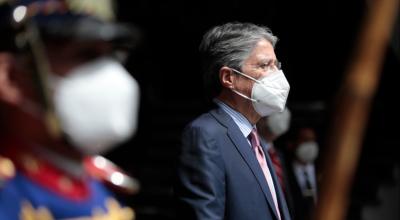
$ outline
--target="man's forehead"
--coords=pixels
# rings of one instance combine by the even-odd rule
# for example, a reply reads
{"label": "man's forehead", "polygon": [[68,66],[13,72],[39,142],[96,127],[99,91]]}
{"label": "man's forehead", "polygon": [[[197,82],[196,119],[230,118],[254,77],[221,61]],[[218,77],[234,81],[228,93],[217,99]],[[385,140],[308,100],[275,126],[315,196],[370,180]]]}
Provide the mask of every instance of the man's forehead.
{"label": "man's forehead", "polygon": [[311,128],[305,127],[307,128],[304,128],[300,129],[299,133],[299,137],[303,139],[314,139],[315,137],[315,133],[313,129]]}
{"label": "man's forehead", "polygon": [[269,41],[265,40],[260,40],[255,46],[252,51],[250,55],[250,57],[253,57],[259,61],[264,61],[268,62],[268,61],[276,59],[274,49],[272,45]]}

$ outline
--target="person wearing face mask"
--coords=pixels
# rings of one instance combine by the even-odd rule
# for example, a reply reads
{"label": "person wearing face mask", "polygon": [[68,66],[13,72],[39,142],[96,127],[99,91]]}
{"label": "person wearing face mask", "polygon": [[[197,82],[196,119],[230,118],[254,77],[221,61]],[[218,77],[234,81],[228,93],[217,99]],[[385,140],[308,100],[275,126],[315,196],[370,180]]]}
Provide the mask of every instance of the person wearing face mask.
{"label": "person wearing face mask", "polygon": [[130,50],[137,40],[137,30],[116,22],[113,10],[113,1],[33,0],[14,0],[12,1],[0,1],[1,30],[2,36],[0,44],[0,144],[0,219],[134,219],[134,213],[132,209],[120,203],[106,184],[122,190],[134,191],[138,189],[137,182],[108,160],[100,156],[127,140],[133,135],[136,129],[139,99],[139,87],[137,82],[125,68],[115,54]]}
{"label": "person wearing face mask", "polygon": [[256,124],[261,118],[284,110],[290,87],[278,61],[274,49],[277,39],[268,28],[250,23],[231,22],[211,28],[203,37],[200,47],[204,70],[204,75],[206,90],[215,104],[214,108],[191,122],[184,130],[177,165],[177,176],[174,190],[176,198],[178,219],[193,220],[217,219],[232,220],[290,220],[290,216],[281,187],[265,145],[260,142]]}
{"label": "person wearing face mask", "polygon": [[293,204],[288,181],[287,172],[285,164],[285,157],[286,153],[284,148],[281,144],[277,144],[277,139],[281,137],[289,131],[290,127],[291,117],[291,113],[289,109],[285,108],[283,112],[277,112],[270,115],[262,118],[258,121],[257,125],[260,135],[260,140],[266,147],[268,153],[270,157],[276,174],[286,199],[291,215],[293,214],[291,208]]}
{"label": "person wearing face mask", "polygon": [[315,162],[318,156],[319,150],[316,134],[313,128],[305,126],[296,128],[291,131],[291,137],[288,143],[288,147],[289,155],[287,161],[286,168],[288,171],[288,179],[290,190],[293,200],[294,219],[305,220],[311,219],[313,210],[318,198],[317,194],[318,188],[316,164]]}

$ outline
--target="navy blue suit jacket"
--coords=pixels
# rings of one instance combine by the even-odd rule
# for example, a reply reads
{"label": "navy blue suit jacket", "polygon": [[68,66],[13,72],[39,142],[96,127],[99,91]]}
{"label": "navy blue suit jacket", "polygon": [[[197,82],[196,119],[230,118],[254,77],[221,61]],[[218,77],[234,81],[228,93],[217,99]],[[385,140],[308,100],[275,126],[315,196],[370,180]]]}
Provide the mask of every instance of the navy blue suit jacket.
{"label": "navy blue suit jacket", "polygon": [[[261,168],[247,140],[233,120],[226,112],[218,108],[202,115],[187,126],[183,133],[181,150],[179,156],[175,191],[178,201],[177,216],[183,220],[217,220],[221,219],[228,220],[273,220],[278,219],[274,206],[272,196]],[[289,212],[275,173],[272,168],[272,164],[268,154],[265,154],[274,182],[282,220],[290,220]]]}

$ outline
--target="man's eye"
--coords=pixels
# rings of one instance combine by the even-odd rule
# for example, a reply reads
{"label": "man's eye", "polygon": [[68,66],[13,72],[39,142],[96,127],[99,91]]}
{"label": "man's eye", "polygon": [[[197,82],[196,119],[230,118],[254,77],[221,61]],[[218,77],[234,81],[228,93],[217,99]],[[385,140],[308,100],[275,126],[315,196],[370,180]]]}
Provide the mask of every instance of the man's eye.
{"label": "man's eye", "polygon": [[267,65],[269,64],[261,64],[260,67],[264,69],[269,66]]}
{"label": "man's eye", "polygon": [[265,63],[263,64],[262,64],[259,66],[263,69],[269,69],[271,65],[271,63]]}

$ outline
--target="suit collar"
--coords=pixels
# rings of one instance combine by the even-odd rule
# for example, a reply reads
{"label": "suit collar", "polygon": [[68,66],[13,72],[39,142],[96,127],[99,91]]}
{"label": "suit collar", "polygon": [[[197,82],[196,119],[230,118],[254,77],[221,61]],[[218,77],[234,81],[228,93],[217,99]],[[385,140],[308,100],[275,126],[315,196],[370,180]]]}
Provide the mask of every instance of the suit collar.
{"label": "suit collar", "polygon": [[236,125],[237,125],[244,136],[244,137],[248,137],[248,136],[254,127],[245,116],[241,113],[237,111],[225,103],[217,99],[214,99],[214,102],[224,111],[232,118]]}

